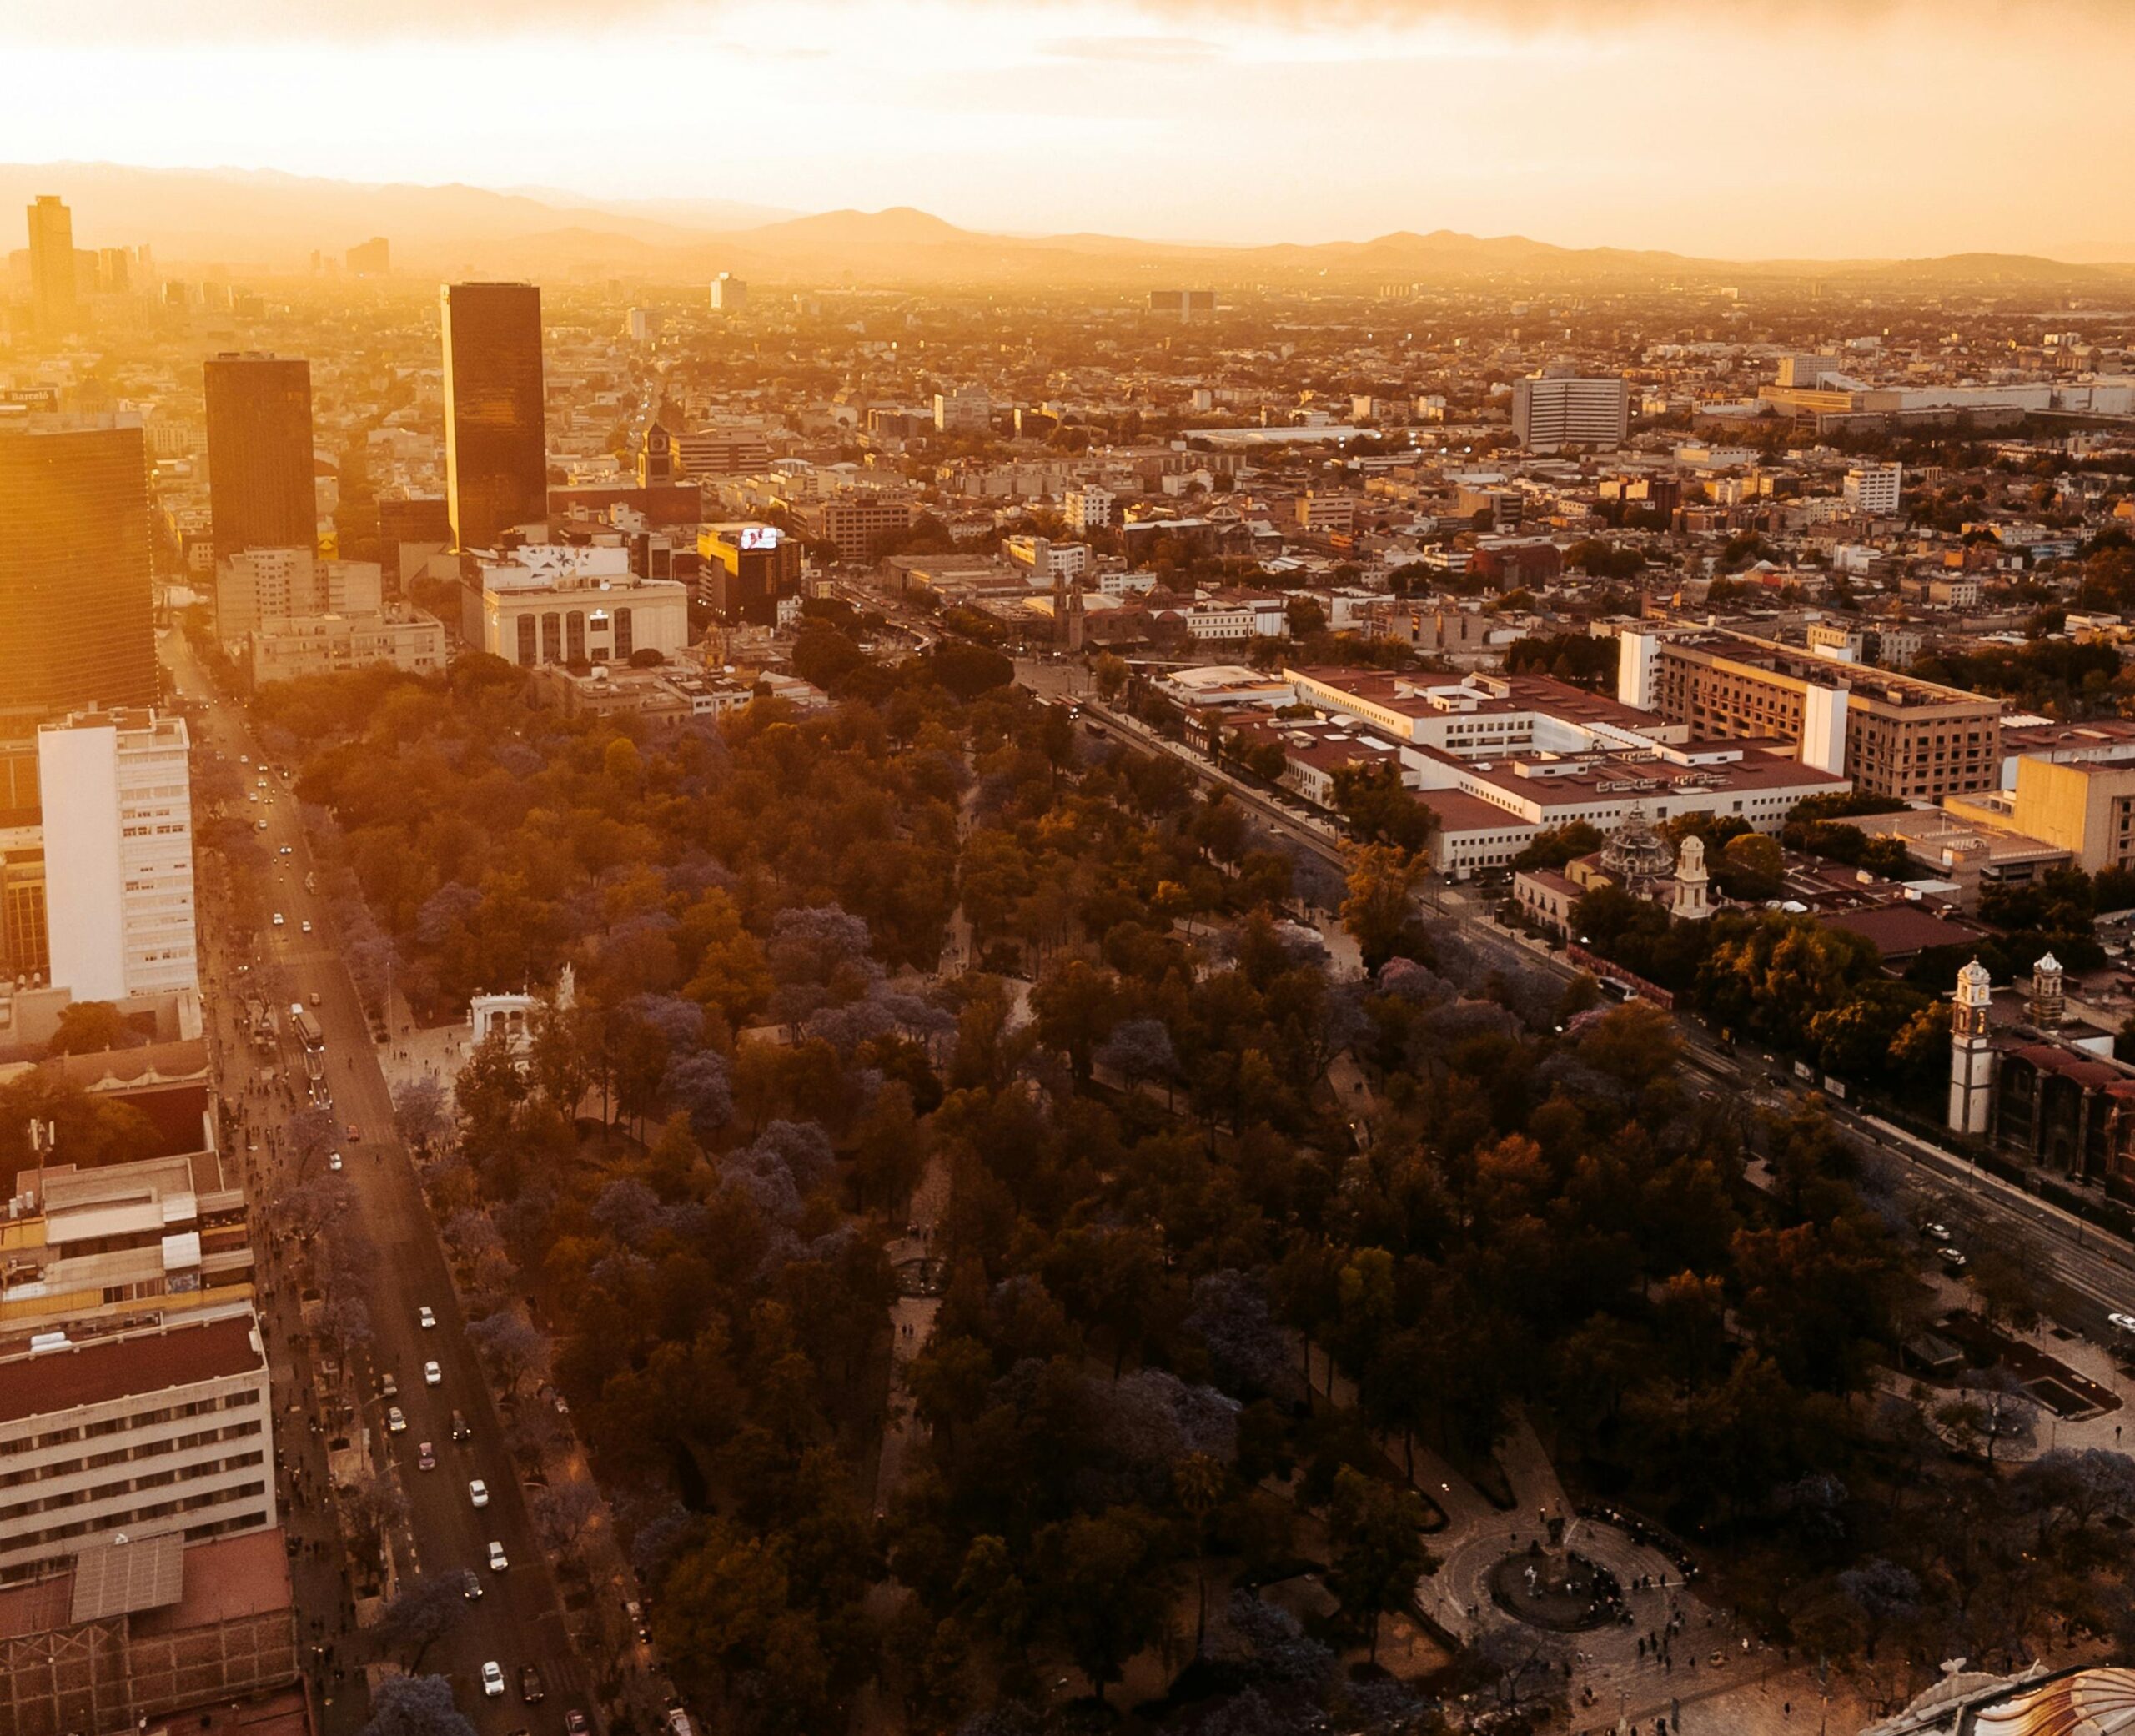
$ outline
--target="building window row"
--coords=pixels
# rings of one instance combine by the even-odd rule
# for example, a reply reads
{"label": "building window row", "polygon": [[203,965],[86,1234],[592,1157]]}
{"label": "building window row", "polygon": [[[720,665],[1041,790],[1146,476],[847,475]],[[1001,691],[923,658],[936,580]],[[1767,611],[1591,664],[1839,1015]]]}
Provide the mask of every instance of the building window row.
{"label": "building window row", "polygon": [[168,1422],[228,1409],[249,1408],[261,1402],[258,1388],[248,1388],[215,1398],[211,1397],[118,1417],[101,1419],[84,1425],[66,1427],[36,1436],[0,1440],[0,1456],[14,1455],[129,1430],[149,1427]]}
{"label": "building window row", "polygon": [[[181,1498],[89,1520],[78,1521],[7,1539],[4,1545],[11,1552],[135,1525],[153,1519],[264,1497],[265,1490],[264,1480],[254,1479],[232,1488],[204,1490]],[[221,1522],[225,1529],[239,1529],[265,1522],[264,1512]],[[227,1462],[234,1468],[262,1463],[262,1455],[252,1454]]]}

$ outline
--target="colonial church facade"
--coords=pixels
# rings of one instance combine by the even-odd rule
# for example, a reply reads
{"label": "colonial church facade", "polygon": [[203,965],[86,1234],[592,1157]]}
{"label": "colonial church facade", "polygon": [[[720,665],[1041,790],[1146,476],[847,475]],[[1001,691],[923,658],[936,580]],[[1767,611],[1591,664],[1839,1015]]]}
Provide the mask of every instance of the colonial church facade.
{"label": "colonial church facade", "polygon": [[1947,1124],[1952,1131],[1992,1142],[2048,1171],[2135,1199],[2135,1067],[2115,1059],[2102,1033],[2079,1043],[2062,1031],[2066,1004],[2062,967],[2047,953],[2034,968],[2022,1023],[1990,1032],[1991,976],[1976,960],[1960,971],[1952,1007]]}

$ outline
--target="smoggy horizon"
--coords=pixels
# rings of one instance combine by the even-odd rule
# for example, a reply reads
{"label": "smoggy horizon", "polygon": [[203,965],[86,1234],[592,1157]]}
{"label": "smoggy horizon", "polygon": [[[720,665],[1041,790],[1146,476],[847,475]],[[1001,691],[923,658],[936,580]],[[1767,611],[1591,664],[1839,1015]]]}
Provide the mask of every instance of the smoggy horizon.
{"label": "smoggy horizon", "polygon": [[[8,24],[16,97],[0,119],[0,160],[266,169],[360,182],[536,189],[548,200],[727,200],[790,213],[911,206],[977,231],[1031,236],[1079,232],[1223,245],[1319,243],[1438,229],[1726,258],[1890,258],[1976,251],[2039,253],[2076,262],[2135,259],[2129,119],[2112,85],[2135,41],[2135,13],[2093,0],[1781,5],[1776,0],[1481,7],[1463,0],[1366,0],[1324,11],[1269,3],[1227,11],[1197,0],[1067,0],[1007,8],[955,0],[653,6],[622,18],[566,0],[459,8],[445,20],[404,5],[319,4],[291,18],[262,5],[153,0],[113,26],[54,15]],[[2045,138],[2062,170],[2046,174],[2031,144]]]}

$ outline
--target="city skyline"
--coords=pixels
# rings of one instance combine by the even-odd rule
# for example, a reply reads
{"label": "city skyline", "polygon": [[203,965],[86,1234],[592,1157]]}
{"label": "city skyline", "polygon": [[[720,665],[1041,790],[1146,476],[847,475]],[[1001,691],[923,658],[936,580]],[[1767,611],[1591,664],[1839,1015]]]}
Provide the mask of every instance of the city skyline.
{"label": "city skyline", "polygon": [[[962,226],[1020,234],[1093,230],[1166,241],[1305,243],[1439,228],[1735,258],[1900,257],[1982,250],[2039,253],[2076,261],[2135,259],[2125,108],[2111,98],[2111,70],[2135,43],[2135,16],[2093,0],[1785,8],[1761,0],[1706,8],[1660,0],[1621,11],[1546,4],[1485,9],[1461,0],[1389,0],[1311,14],[1275,3],[1228,14],[1194,0],[1063,0],[1041,8],[981,9],[966,1],[658,7],[622,21],[572,3],[456,11],[450,23],[405,8],[308,8],[302,19],[169,2],[143,9],[123,43],[59,17],[21,25],[22,97],[0,120],[0,160],[113,159],[161,167],[226,165],[364,180],[561,188],[585,198],[744,199],[801,210],[917,205]],[[650,51],[676,92],[716,78],[723,124],[708,143],[689,103],[643,101],[642,58]],[[2045,131],[2075,172],[2049,177],[2007,141]],[[566,81],[575,124],[559,131],[524,93]],[[88,87],[112,100],[81,106],[66,94]],[[210,87],[236,99],[204,106],[190,93]]]}

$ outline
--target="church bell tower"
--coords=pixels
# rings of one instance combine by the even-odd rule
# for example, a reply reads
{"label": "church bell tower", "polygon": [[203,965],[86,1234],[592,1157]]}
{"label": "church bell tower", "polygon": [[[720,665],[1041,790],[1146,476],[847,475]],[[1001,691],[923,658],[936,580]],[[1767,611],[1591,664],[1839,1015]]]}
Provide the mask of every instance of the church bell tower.
{"label": "church bell tower", "polygon": [[1988,1131],[1995,1060],[1987,1035],[1992,989],[1990,973],[1975,959],[1959,971],[1952,1016],[1952,1055],[1947,1123],[1952,1131],[1983,1137]]}

